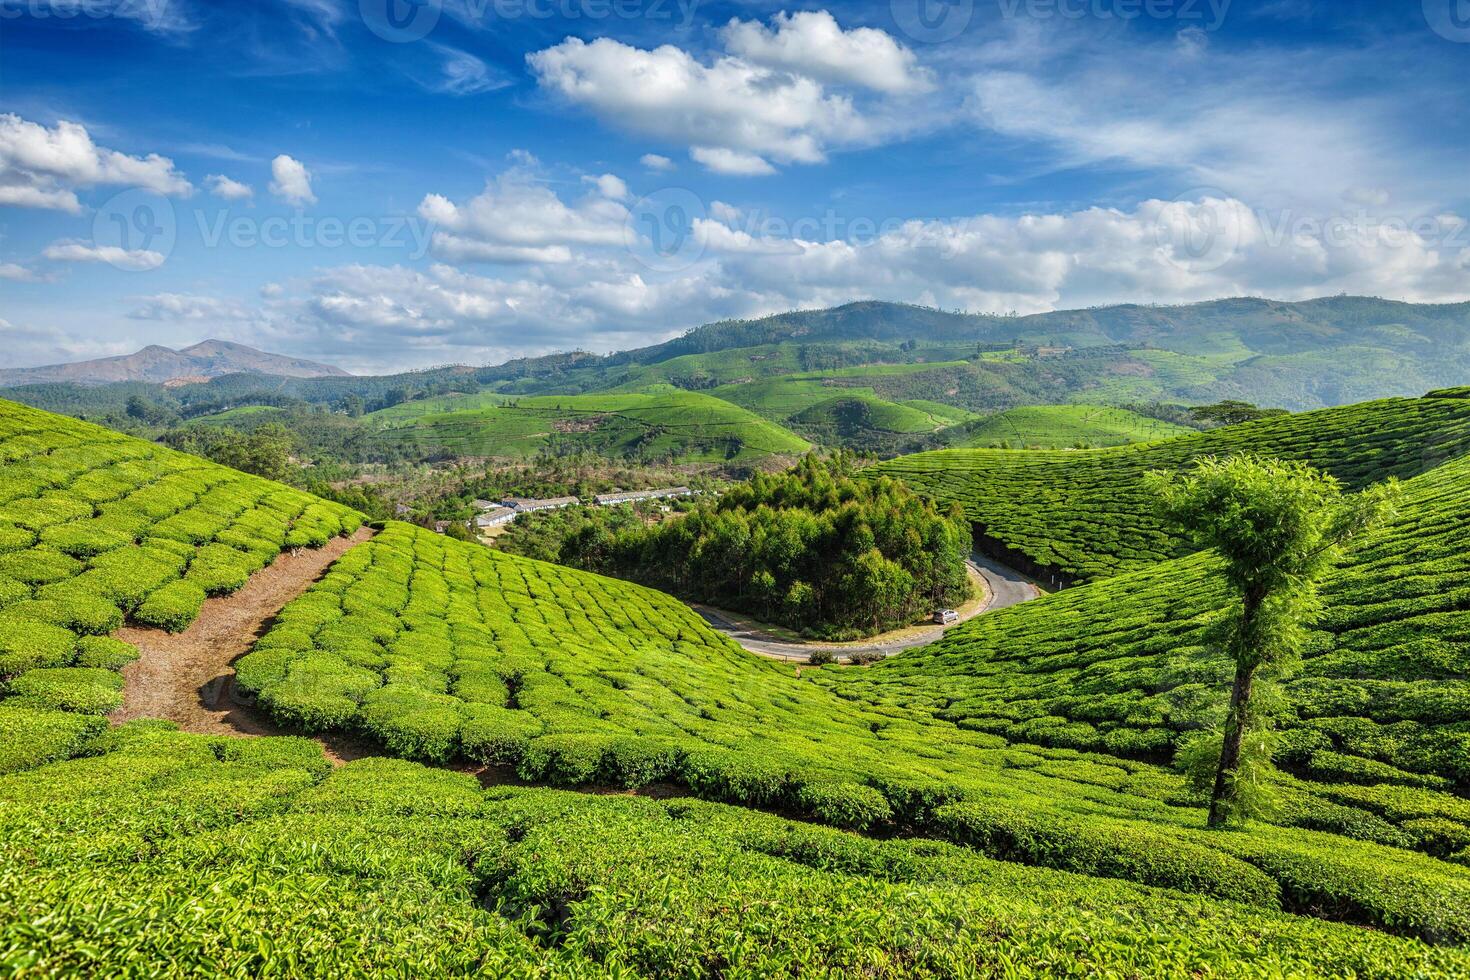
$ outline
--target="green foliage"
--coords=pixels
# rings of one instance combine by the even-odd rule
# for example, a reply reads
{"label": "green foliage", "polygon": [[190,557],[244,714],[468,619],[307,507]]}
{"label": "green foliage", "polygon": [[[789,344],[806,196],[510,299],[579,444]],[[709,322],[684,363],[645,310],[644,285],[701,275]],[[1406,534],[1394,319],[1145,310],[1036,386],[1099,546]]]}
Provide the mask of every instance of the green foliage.
{"label": "green foliage", "polygon": [[969,596],[965,563],[969,545],[966,526],[913,495],[897,480],[855,480],[849,458],[809,456],[785,475],[760,474],[699,505],[683,517],[647,527],[626,527],[615,535],[596,523],[585,526],[564,541],[559,558],[570,565],[630,579],[690,598],[748,612],[822,637],[841,638],[869,635],[914,622],[939,607],[954,605]]}
{"label": "green foliage", "polygon": [[1396,479],[1375,485],[1344,501],[1338,481],[1301,464],[1241,456],[1222,459],[1204,457],[1184,476],[1157,471],[1148,475],[1148,487],[1158,496],[1161,513],[1189,534],[1197,546],[1210,549],[1222,559],[1224,576],[1231,591],[1240,597],[1240,611],[1226,622],[1218,644],[1234,663],[1235,675],[1211,797],[1210,824],[1216,826],[1262,814],[1265,793],[1262,769],[1269,765],[1269,750],[1245,747],[1248,742],[1269,746],[1271,719],[1254,687],[1263,676],[1292,672],[1307,641],[1307,628],[1319,610],[1318,582],[1351,539],[1383,522],[1402,493]]}
{"label": "green foliage", "polygon": [[943,434],[946,443],[956,448],[981,447],[998,448],[1003,442],[1017,448],[1068,449],[1079,446],[1095,448],[1156,441],[1191,434],[1192,430],[1180,425],[1144,416],[1122,408],[1087,405],[1043,405],[1014,408],[962,425]]}

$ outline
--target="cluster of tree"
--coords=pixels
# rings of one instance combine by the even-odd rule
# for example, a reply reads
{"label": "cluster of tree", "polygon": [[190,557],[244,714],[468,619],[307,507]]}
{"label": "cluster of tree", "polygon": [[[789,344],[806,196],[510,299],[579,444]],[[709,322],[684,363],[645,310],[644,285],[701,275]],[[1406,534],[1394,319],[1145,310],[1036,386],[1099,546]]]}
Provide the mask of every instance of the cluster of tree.
{"label": "cluster of tree", "polygon": [[295,468],[291,460],[296,438],[283,426],[272,423],[244,432],[221,426],[192,426],[170,430],[159,440],[172,448],[206,458],[229,467],[277,481],[289,482]]}
{"label": "cluster of tree", "polygon": [[615,530],[596,520],[581,525],[564,539],[557,558],[564,564],[631,579],[691,599],[742,611],[825,639],[857,638],[912,623],[936,609],[961,602],[971,594],[965,563],[971,542],[970,529],[957,509],[944,513],[893,478],[855,479],[855,458],[839,453],[828,457],[808,456],[792,470],[778,475],[758,474],[715,498],[702,501],[681,519]]}

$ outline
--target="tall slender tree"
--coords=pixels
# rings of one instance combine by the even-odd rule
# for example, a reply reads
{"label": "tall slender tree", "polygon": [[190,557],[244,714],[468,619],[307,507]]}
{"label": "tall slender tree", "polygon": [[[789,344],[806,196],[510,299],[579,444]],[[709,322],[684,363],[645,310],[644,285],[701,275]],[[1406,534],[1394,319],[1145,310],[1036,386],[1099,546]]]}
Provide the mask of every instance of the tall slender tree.
{"label": "tall slender tree", "polygon": [[1240,603],[1226,626],[1220,643],[1234,664],[1235,672],[1211,794],[1208,825],[1216,828],[1249,815],[1250,760],[1243,760],[1242,751],[1248,735],[1261,732],[1271,724],[1256,694],[1259,676],[1288,672],[1299,656],[1308,628],[1318,609],[1319,580],[1357,536],[1390,517],[1401,491],[1393,479],[1355,494],[1345,495],[1338,480],[1300,463],[1238,456],[1221,459],[1206,456],[1185,474],[1153,472],[1146,478],[1164,516],[1222,559],[1221,573]]}

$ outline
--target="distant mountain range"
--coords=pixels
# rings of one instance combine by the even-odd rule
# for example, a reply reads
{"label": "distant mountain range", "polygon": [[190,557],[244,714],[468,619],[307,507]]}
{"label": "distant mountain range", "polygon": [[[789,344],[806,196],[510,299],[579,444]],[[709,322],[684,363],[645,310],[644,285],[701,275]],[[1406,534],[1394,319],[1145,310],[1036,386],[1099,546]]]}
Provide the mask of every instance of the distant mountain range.
{"label": "distant mountain range", "polygon": [[71,383],[81,385],[98,385],[119,382],[167,383],[184,380],[201,381],[229,374],[247,373],[300,378],[331,376],[347,377],[348,373],[334,366],[266,352],[242,344],[210,339],[179,350],[152,344],[132,354],[30,368],[0,369],[0,387],[50,383]]}

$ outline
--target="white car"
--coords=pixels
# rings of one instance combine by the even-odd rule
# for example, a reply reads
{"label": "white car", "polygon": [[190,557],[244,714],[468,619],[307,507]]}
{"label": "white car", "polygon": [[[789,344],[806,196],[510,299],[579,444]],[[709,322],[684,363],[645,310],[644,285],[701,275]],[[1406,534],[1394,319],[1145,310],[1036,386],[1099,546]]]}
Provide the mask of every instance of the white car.
{"label": "white car", "polygon": [[954,609],[943,609],[935,612],[932,617],[934,624],[945,625],[950,625],[959,621],[959,615]]}

